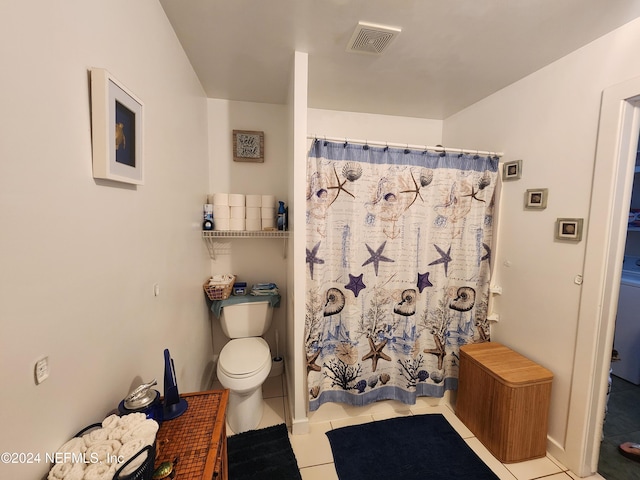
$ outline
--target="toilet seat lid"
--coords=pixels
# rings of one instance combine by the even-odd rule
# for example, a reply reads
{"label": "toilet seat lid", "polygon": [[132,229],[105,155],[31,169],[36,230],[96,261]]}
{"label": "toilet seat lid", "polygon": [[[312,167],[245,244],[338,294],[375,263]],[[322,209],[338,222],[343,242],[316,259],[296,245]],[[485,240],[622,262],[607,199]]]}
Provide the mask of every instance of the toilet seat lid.
{"label": "toilet seat lid", "polygon": [[269,346],[263,338],[259,337],[233,339],[225,345],[220,353],[218,362],[221,369],[225,374],[231,377],[244,377],[249,376],[262,369],[271,362]]}

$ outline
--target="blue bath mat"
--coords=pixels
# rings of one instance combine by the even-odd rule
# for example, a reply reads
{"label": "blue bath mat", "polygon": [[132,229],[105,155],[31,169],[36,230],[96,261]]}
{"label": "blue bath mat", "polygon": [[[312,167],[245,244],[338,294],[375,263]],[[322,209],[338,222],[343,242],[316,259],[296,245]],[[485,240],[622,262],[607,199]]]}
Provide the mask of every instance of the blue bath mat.
{"label": "blue bath mat", "polygon": [[296,459],[288,437],[288,430],[285,424],[245,432],[228,437],[227,442],[229,480],[302,480],[299,471]]}
{"label": "blue bath mat", "polygon": [[326,433],[330,441],[337,473],[340,480],[368,480],[375,478],[406,480],[498,480],[497,476],[479,458],[441,414],[428,414],[401,417],[331,430]]}

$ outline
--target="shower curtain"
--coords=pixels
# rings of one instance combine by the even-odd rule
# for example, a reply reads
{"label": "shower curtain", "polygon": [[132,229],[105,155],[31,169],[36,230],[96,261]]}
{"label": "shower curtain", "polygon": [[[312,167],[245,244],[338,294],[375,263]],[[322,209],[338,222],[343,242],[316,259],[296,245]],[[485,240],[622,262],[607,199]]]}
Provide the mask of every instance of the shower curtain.
{"label": "shower curtain", "polygon": [[486,320],[489,290],[492,231],[493,194],[497,179],[498,158],[411,150],[315,140],[308,154],[306,208],[306,298],[305,345],[307,360],[309,407],[312,412],[325,402],[340,402],[353,405],[364,405],[384,399],[394,399],[413,405],[418,396],[442,397],[446,390],[457,388],[459,346],[489,340],[489,328]]}

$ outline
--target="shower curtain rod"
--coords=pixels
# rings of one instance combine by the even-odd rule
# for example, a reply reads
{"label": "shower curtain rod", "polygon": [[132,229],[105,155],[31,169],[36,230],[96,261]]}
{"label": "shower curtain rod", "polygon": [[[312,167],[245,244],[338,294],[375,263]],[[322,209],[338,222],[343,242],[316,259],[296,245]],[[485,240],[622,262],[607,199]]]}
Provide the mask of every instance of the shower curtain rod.
{"label": "shower curtain rod", "polygon": [[486,156],[502,157],[504,154],[501,152],[486,151],[469,149],[451,148],[439,145],[437,146],[414,145],[373,141],[345,138],[318,136],[316,135],[308,135],[307,138],[315,140],[322,140],[341,143],[351,143],[374,146],[402,148],[416,150],[440,152],[446,152],[466,154],[474,154]]}

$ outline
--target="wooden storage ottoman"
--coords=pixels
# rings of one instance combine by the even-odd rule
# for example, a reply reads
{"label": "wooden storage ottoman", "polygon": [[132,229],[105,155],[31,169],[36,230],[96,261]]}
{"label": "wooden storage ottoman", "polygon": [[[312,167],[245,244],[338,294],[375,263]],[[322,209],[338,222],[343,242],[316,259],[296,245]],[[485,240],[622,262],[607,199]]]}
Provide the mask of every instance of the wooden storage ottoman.
{"label": "wooden storage ottoman", "polygon": [[489,342],[462,346],[460,350],[460,362],[456,414],[493,455],[503,463],[513,463],[545,456],[549,405],[553,375],[550,371],[499,343]]}

